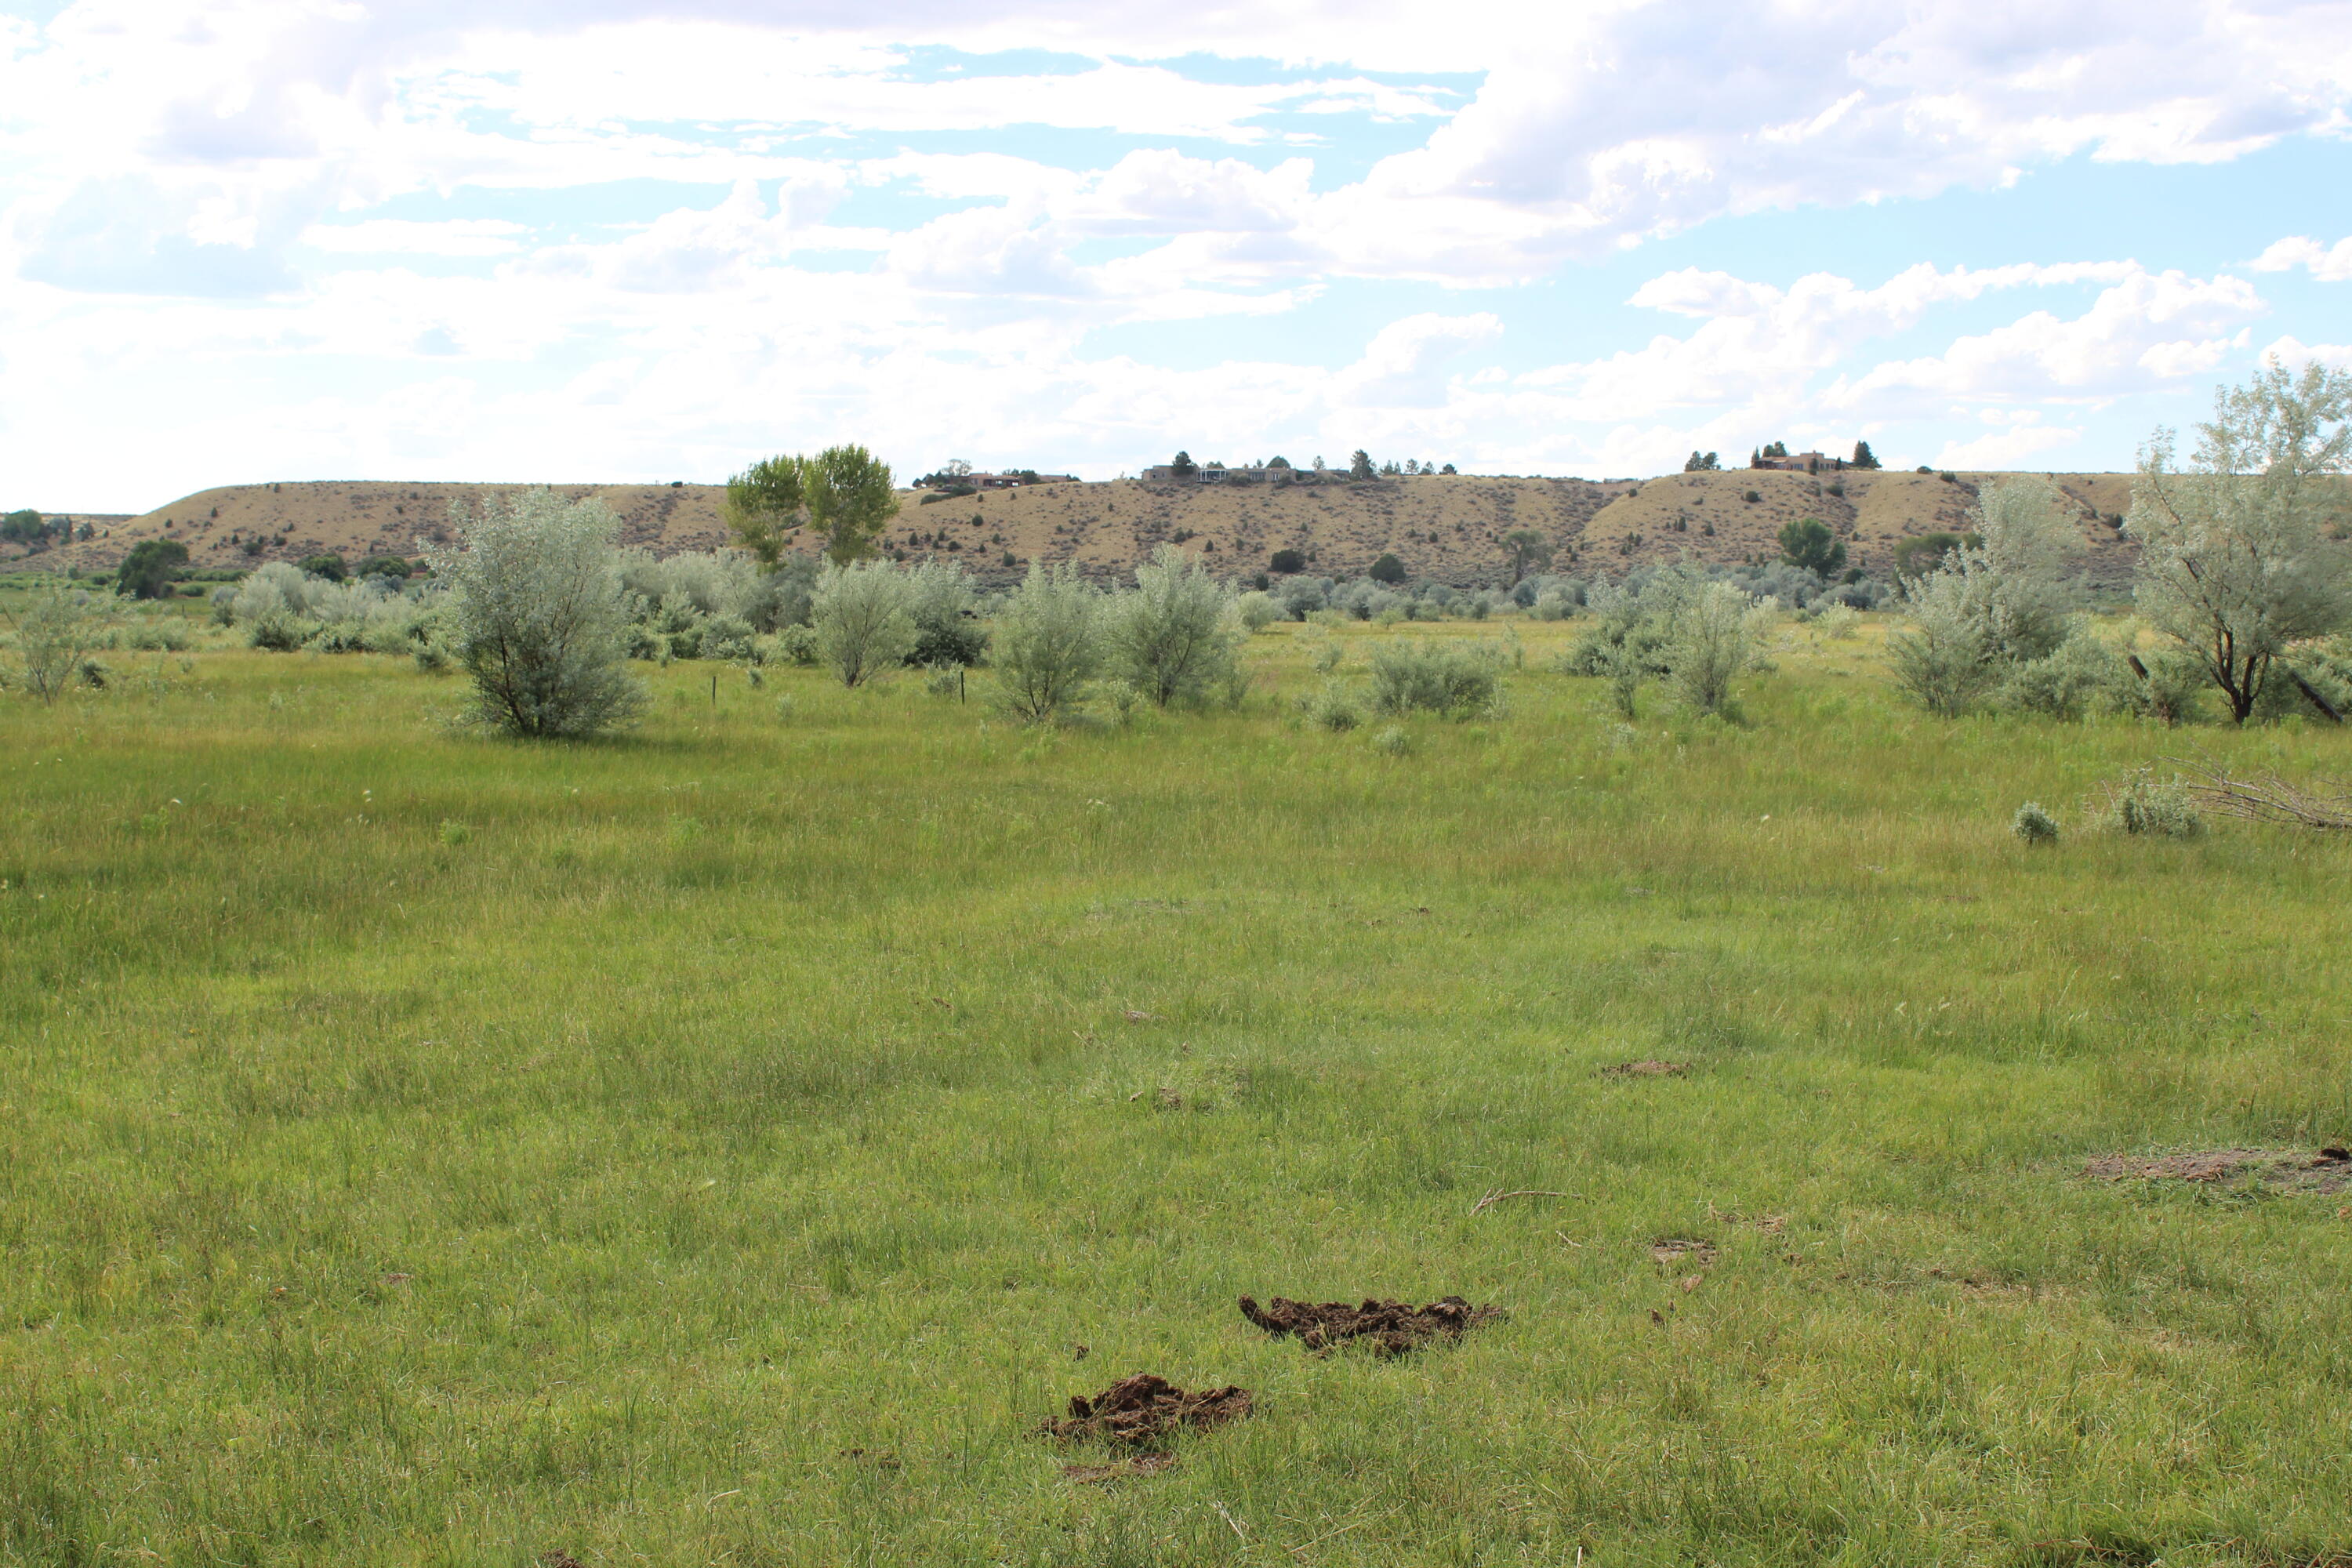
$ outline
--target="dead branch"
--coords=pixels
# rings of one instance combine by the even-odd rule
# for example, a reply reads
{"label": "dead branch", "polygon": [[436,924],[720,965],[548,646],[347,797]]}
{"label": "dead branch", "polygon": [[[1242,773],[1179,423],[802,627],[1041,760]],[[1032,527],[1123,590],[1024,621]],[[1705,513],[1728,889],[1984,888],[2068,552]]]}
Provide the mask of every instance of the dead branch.
{"label": "dead branch", "polygon": [[2320,831],[2352,831],[2352,790],[2316,791],[2289,783],[2274,773],[2260,777],[2231,776],[2225,765],[2205,759],[2191,761],[2168,758],[2196,777],[2189,786],[2201,805],[2217,814],[2253,822],[2301,826]]}
{"label": "dead branch", "polygon": [[1504,1191],[1498,1189],[1488,1193],[1478,1201],[1472,1211],[1473,1215],[1499,1202],[1513,1198],[1534,1196],[1570,1197],[1575,1194],[1562,1192],[1534,1190]]}
{"label": "dead branch", "polygon": [[2326,697],[2299,672],[2289,667],[2286,671],[2288,678],[2305,698],[2331,722],[2340,724],[2344,722],[2344,716]]}

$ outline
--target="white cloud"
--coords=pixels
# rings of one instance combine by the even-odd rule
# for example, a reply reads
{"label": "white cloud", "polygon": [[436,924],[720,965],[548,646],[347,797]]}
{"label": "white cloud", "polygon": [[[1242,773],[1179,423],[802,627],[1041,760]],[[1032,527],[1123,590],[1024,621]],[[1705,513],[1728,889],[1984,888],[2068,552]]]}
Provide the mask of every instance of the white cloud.
{"label": "white cloud", "polygon": [[2029,459],[2079,441],[2084,432],[2080,426],[2045,426],[2031,418],[1972,440],[1947,442],[1933,461],[1937,468],[1946,469],[2005,469],[2027,467]]}
{"label": "white cloud", "polygon": [[1458,317],[1423,312],[1391,323],[1373,337],[1360,359],[1332,378],[1330,398],[1338,406],[1379,408],[1425,407],[1444,404],[1447,395],[1444,368],[1475,345],[1498,339],[1503,330],[1500,320],[1488,312]]}
{"label": "white cloud", "polygon": [[2306,344],[2291,334],[2275,340],[2262,350],[2260,358],[2265,361],[2274,359],[2292,369],[2314,360],[2336,369],[2352,371],[2352,344]]}
{"label": "white cloud", "polygon": [[[409,464],[479,471],[724,471],[748,452],[837,432],[936,458],[953,448],[1113,468],[1160,451],[1171,432],[1238,458],[1279,440],[1296,459],[1374,442],[1432,458],[1623,472],[1783,435],[1831,442],[1857,422],[1969,420],[1985,405],[2087,409],[2221,372],[2265,308],[2250,284],[2117,261],[1905,270],[1869,287],[1829,273],[1765,283],[1711,264],[1663,272],[1632,296],[1674,330],[1547,368],[1511,335],[1520,294],[1444,309],[1436,290],[1573,282],[1580,260],[1761,208],[1821,209],[2008,183],[2057,158],[2202,162],[2351,125],[2352,11],[2298,0],[2071,0],[1957,10],[1832,1],[1800,8],[1626,0],[1546,10],[1478,0],[1434,15],[1402,0],[1298,0],[1107,7],[1089,0],[911,0],[881,12],[730,0],[76,0],[46,23],[0,19],[0,353],[43,374],[0,382],[0,421],[15,450],[142,492],[184,489],[237,463],[280,472]],[[2273,243],[2252,267],[2352,277],[2352,241]],[[1181,372],[1089,333],[1192,321]],[[2093,289],[2095,297],[1984,327],[1992,299],[2022,289]],[[1258,326],[1326,296],[1382,303],[1330,311],[1346,327]],[[613,192],[683,187],[662,209],[613,218]],[[1239,71],[1175,62],[1207,40],[1255,58]],[[128,418],[140,469],[112,460]],[[1063,50],[983,61],[941,51]],[[342,393],[315,395],[329,354]]]}
{"label": "white cloud", "polygon": [[[1633,293],[1631,303],[1702,321],[1688,337],[1655,336],[1646,346],[1595,362],[1553,367],[1522,376],[1526,386],[1569,389],[1562,412],[1582,419],[1636,416],[1673,408],[1796,402],[1813,377],[1843,363],[1866,342],[1913,328],[1937,307],[1971,300],[1995,290],[2108,281],[2120,285],[2142,274],[2131,262],[1940,269],[1923,262],[1869,289],[1836,274],[1812,273],[1785,289],[1688,268],[1655,278]],[[1900,381],[1903,373],[1883,365],[1872,391]],[[1833,393],[1828,405],[1844,406]]]}
{"label": "white cloud", "polygon": [[[36,206],[87,179],[128,173],[207,193],[265,246],[322,215],[409,193],[666,178],[721,183],[772,174],[779,133],[813,125],[863,137],[1037,129],[1262,143],[1272,114],[1357,112],[1433,126],[1423,146],[1381,160],[1360,181],[1276,203],[1294,270],[1490,283],[1538,277],[1566,258],[1759,208],[1841,205],[2006,182],[2023,167],[2076,153],[2155,162],[2223,159],[2298,132],[2342,128],[2352,80],[2352,24],[2339,5],[2158,0],[2124,13],[2114,0],[1961,13],[1836,3],[1801,9],[1623,3],[1535,16],[1497,0],[1455,7],[1439,26],[1416,6],[1314,4],[1239,10],[1077,6],[1073,0],[898,7],[887,24],[803,14],[780,23],[746,0],[683,5],[582,3],[552,25],[537,5],[358,6],[312,0],[81,0],[39,33],[16,28],[0,87],[25,128],[0,138],[0,149],[28,170]],[[919,71],[908,40],[979,47],[1053,41],[1080,57],[1068,66],[1003,76]],[[1196,48],[1201,37],[1247,39],[1244,48],[1291,65],[1252,85],[1204,80],[1137,57]],[[1474,97],[1307,68],[1339,39],[1363,64],[1485,71]]]}
{"label": "white cloud", "polygon": [[1475,100],[1418,150],[1389,159],[1364,182],[1363,198],[1339,207],[1330,248],[1391,270],[1477,281],[1534,276],[1564,257],[1683,229],[1724,214],[1925,195],[1957,185],[1997,186],[2024,167],[2073,154],[2158,163],[2224,160],[2294,133],[2341,127],[2352,70],[2352,18],[2339,7],[2293,5],[2264,13],[2189,0],[2125,8],[2118,4],[1906,8],[1850,4],[1792,7],[1630,5],[1540,29],[1496,62]]}
{"label": "white cloud", "polygon": [[458,219],[430,221],[376,219],[349,224],[316,224],[302,231],[299,239],[313,248],[344,254],[405,254],[472,257],[508,255],[521,249],[520,237],[530,232],[525,225],[499,219]]}
{"label": "white cloud", "polygon": [[1992,331],[1961,337],[1940,355],[1885,363],[1831,390],[1826,400],[1834,406],[1861,410],[1897,408],[1958,398],[2026,401],[2102,399],[2145,389],[2151,383],[2210,370],[2247,341],[2244,323],[2265,308],[2251,285],[2225,274],[2200,279],[2178,271],[2149,273],[2137,268],[2100,293],[2087,311],[2070,319],[2039,310]]}
{"label": "white cloud", "polygon": [[2271,272],[2286,270],[2297,266],[2306,267],[2317,280],[2332,282],[2352,281],[2352,237],[2339,241],[2332,247],[2325,247],[2317,240],[2304,237],[2292,237],[2276,241],[2247,265],[2254,270]]}

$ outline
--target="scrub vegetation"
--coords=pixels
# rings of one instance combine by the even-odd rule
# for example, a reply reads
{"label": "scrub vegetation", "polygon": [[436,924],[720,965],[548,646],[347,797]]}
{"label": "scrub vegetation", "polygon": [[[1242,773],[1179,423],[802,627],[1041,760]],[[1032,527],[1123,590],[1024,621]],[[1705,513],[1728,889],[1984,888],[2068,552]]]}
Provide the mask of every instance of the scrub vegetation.
{"label": "scrub vegetation", "polygon": [[2277,374],[2224,396],[2185,469],[2155,440],[2128,528],[2146,543],[2134,616],[2081,593],[2061,495],[2028,479],[1983,486],[1949,544],[1894,586],[1780,563],[1520,575],[1507,593],[1396,576],[1222,581],[1171,549],[1108,585],[1063,562],[988,592],[957,563],[862,560],[845,500],[823,568],[770,544],[878,478],[858,459],[746,476],[744,552],[620,552],[608,507],[545,491],[488,501],[426,558],[269,564],[205,597],[20,576],[0,591],[0,1563],[2046,1564],[2334,1566],[2352,1561],[2352,775],[2341,379]]}
{"label": "scrub vegetation", "polygon": [[[1885,612],[1663,634],[1754,645],[1731,723],[1661,680],[1622,719],[1606,673],[1568,673],[1596,617],[1274,622],[1239,646],[1242,700],[1132,703],[1127,721],[1034,726],[908,672],[846,686],[824,665],[637,661],[638,723],[612,740],[519,743],[465,724],[472,681],[403,654],[270,653],[168,601],[183,650],[115,638],[103,681],[0,705],[0,1562],[965,1563],[2318,1563],[2352,1548],[2347,1198],[2310,1179],[2146,1179],[2112,1171],[2213,1149],[2305,1163],[2347,1136],[2346,837],[2227,820],[2181,834],[2177,731],[2120,710],[1931,716],[1887,680]],[[1491,1302],[1508,1316],[1402,1355],[1306,1354],[1241,1319],[1241,1298]],[[1135,1461],[1036,1436],[1070,1401],[1136,1373],[1249,1394],[1250,1414]],[[993,626],[1040,706],[1066,692],[1072,637],[1110,616],[1080,584],[1045,580]],[[2352,773],[2344,732],[2304,719],[2231,728],[2214,711],[2194,743],[2242,774]],[[1353,679],[1379,727],[1321,724],[1299,704]],[[2156,633],[2107,618],[2093,633],[2152,652]]]}

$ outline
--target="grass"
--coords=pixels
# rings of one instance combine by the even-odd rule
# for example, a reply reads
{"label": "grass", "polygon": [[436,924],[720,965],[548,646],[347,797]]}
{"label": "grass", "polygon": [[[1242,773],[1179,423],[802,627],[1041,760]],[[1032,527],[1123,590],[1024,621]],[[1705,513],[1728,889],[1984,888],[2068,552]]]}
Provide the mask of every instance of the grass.
{"label": "grass", "polygon": [[[2344,844],[2232,826],[2179,843],[2085,834],[2083,798],[2183,741],[2137,725],[1929,720],[1892,701],[1873,640],[1791,643],[1742,693],[1749,727],[1614,716],[1600,684],[1539,673],[1573,626],[1516,622],[1529,651],[1503,718],[1412,722],[1403,755],[1301,720],[1287,695],[1321,687],[1301,638],[1256,638],[1267,672],[1249,710],[1041,736],[900,681],[845,693],[811,672],[654,671],[651,722],[613,744],[523,747],[446,731],[457,688],[372,656],[109,656],[142,676],[58,704],[0,703],[0,1563],[841,1564],[2309,1563],[2352,1549],[2352,1228],[2335,1198],[2084,1181],[2082,1161],[2112,1151],[2336,1142],[2351,1131]],[[1138,1371],[1256,1391],[1256,1417],[1181,1445],[1179,1468],[1104,1489],[1070,1485],[1033,1427],[1075,1394]],[[1510,1321],[1400,1361],[1307,1356],[1244,1325],[1234,1297],[1461,1294],[1507,1307]],[[2194,737],[2237,763],[2352,773],[2344,736],[2290,729]],[[1345,628],[1354,677],[1378,637],[1499,637],[1498,625]],[[2021,799],[2048,802],[2068,831],[2053,849],[2010,836]],[[1684,1078],[1616,1079],[1597,1069],[1650,1056],[1690,1064]],[[1658,1237],[1711,1240],[1712,1268],[1654,1262]]]}

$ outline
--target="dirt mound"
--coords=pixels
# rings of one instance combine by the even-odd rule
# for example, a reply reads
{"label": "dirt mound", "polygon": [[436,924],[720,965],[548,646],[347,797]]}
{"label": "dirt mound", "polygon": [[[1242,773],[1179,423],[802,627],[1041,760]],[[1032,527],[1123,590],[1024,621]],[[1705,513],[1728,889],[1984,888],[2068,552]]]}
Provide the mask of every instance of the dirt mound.
{"label": "dirt mound", "polygon": [[1064,1478],[1081,1485],[1105,1485],[1118,1479],[1163,1472],[1176,1468],[1178,1462],[1173,1456],[1163,1453],[1149,1453],[1106,1464],[1066,1464],[1063,1468]]}
{"label": "dirt mound", "polygon": [[1469,1328],[1507,1316],[1501,1309],[1491,1306],[1473,1307],[1461,1297],[1448,1297],[1418,1309],[1400,1301],[1367,1299],[1356,1306],[1335,1302],[1318,1305],[1275,1297],[1262,1309],[1253,1298],[1243,1296],[1238,1302],[1241,1312],[1251,1323],[1276,1337],[1294,1335],[1309,1350],[1322,1352],[1350,1340],[1367,1340],[1380,1355],[1402,1355],[1437,1337],[1458,1340]]}
{"label": "dirt mound", "polygon": [[1068,1419],[1046,1421],[1039,1430],[1064,1442],[1097,1437],[1139,1447],[1164,1440],[1183,1427],[1205,1430],[1249,1415],[1254,1405],[1250,1393],[1236,1386],[1187,1393],[1155,1374],[1139,1373],[1118,1382],[1090,1399],[1082,1395],[1071,1397]]}
{"label": "dirt mound", "polygon": [[2193,1152],[2162,1156],[2113,1155],[2093,1159],[2084,1164],[2084,1175],[2108,1180],[2177,1180],[2201,1184],[2242,1185],[2250,1182],[2280,1188],[2333,1194],[2352,1186],[2352,1149],[2330,1144],[2312,1155],[2292,1151],[2234,1148]]}
{"label": "dirt mound", "polygon": [[1686,1064],[1671,1063],[1654,1058],[1627,1062],[1601,1068],[1600,1076],[1614,1078],[1637,1078],[1685,1075],[1689,1069]]}

